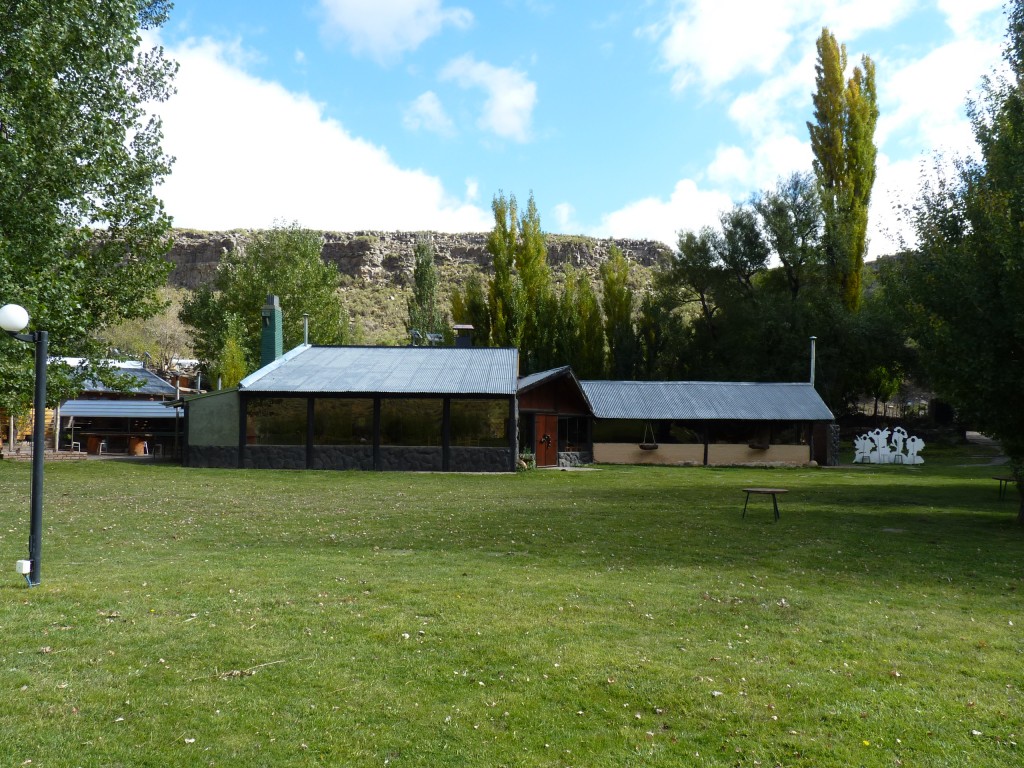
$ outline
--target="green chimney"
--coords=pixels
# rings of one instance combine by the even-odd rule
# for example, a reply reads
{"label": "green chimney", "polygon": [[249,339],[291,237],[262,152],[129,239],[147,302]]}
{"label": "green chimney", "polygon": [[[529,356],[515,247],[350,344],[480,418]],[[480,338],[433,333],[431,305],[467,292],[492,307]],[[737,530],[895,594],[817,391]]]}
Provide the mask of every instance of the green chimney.
{"label": "green chimney", "polygon": [[283,316],[278,297],[274,295],[268,295],[266,304],[261,311],[261,327],[260,366],[264,367],[283,355]]}

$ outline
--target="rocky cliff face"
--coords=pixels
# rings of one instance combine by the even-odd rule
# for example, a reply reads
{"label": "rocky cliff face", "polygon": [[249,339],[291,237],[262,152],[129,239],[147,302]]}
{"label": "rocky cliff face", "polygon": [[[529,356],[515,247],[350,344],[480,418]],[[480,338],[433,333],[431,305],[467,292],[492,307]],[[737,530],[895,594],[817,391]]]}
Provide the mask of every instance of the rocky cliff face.
{"label": "rocky cliff face", "polygon": [[[347,233],[325,232],[322,259],[335,265],[342,274],[374,284],[399,282],[412,272],[414,247],[421,238],[433,244],[436,260],[441,264],[489,267],[492,259],[486,249],[487,233],[387,232],[364,231]],[[168,281],[173,286],[194,289],[213,280],[219,260],[224,254],[244,246],[249,235],[248,231],[204,232],[177,230],[173,233],[174,244],[167,257],[174,265]],[[576,267],[595,267],[607,259],[611,244],[616,244],[630,261],[645,266],[652,266],[670,252],[662,243],[644,240],[609,240],[550,234],[547,239],[549,262],[554,266],[570,264]]]}

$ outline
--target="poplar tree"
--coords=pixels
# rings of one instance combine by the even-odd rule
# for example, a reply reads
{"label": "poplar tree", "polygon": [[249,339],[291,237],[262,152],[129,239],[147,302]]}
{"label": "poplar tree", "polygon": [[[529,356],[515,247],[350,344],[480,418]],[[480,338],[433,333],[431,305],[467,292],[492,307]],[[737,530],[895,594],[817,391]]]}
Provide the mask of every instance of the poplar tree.
{"label": "poplar tree", "polygon": [[413,293],[407,304],[408,314],[406,329],[411,333],[415,331],[421,334],[440,334],[450,340],[451,332],[446,316],[438,302],[438,287],[439,281],[434,259],[434,249],[429,243],[420,241],[414,247]]}
{"label": "poplar tree", "polygon": [[513,194],[507,200],[500,191],[492,200],[492,209],[495,225],[488,237],[486,248],[492,257],[494,273],[488,287],[488,303],[490,319],[490,340],[494,347],[518,347],[522,341],[523,301],[522,282],[514,270],[519,228],[517,201]]}
{"label": "poplar tree", "polygon": [[[33,328],[49,331],[49,354],[102,359],[107,351],[100,332],[124,320],[149,317],[162,307],[156,291],[165,281],[171,265],[163,257],[169,247],[169,220],[154,188],[169,173],[171,161],[161,150],[161,123],[148,109],[170,96],[176,65],[165,58],[161,48],[144,49],[140,30],[163,24],[170,4],[163,0],[21,0],[4,3],[0,12],[0,295],[3,303],[19,303],[29,311]],[[32,348],[0,335],[0,405],[16,409],[32,397]],[[83,377],[58,364],[51,364],[49,392],[51,403],[75,394]]]}
{"label": "poplar tree", "polygon": [[629,264],[620,248],[612,244],[609,257],[599,268],[602,286],[602,302],[604,339],[607,345],[607,373],[611,379],[631,379],[635,372],[638,351],[637,336],[633,321],[635,298],[629,283]]}
{"label": "poplar tree", "polygon": [[554,359],[544,366],[570,365],[579,378],[589,379],[601,377],[604,373],[605,363],[604,331],[600,306],[588,275],[584,271],[571,268],[566,269],[564,289],[557,301],[557,314],[552,318],[551,326],[557,329],[557,341],[553,345]]}
{"label": "poplar tree", "polygon": [[521,286],[522,325],[521,352],[524,358],[524,370],[531,371],[541,370],[556,364],[553,353],[555,344],[554,318],[557,311],[557,305],[547,258],[546,244],[533,194],[531,192],[526,208],[519,220],[519,239],[516,245],[514,262]]}
{"label": "poplar tree", "polygon": [[844,81],[847,64],[846,46],[840,44],[826,27],[817,40],[816,89],[813,97],[815,122],[807,122],[814,159],[813,166],[824,216],[824,247],[826,262],[843,304],[847,310],[854,311],[859,308],[861,297],[861,275],[867,244],[866,237],[870,199],[876,173],[876,150],[874,135],[878,114],[874,62],[865,55],[848,80]]}

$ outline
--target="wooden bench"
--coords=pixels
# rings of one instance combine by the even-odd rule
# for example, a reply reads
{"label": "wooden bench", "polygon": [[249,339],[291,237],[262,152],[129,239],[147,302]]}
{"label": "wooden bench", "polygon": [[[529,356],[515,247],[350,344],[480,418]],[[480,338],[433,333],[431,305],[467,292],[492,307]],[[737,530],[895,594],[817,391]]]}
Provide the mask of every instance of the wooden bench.
{"label": "wooden bench", "polygon": [[789,489],[773,488],[751,487],[753,488],[743,488],[742,490],[746,495],[742,517],[745,517],[749,500],[750,494],[761,495],[770,495],[772,498],[774,514],[774,518],[777,522],[780,518],[777,500],[778,495],[787,493]]}
{"label": "wooden bench", "polygon": [[1012,476],[993,476],[993,478],[999,482],[999,500],[1003,499],[1008,485],[1012,483],[1016,482],[1016,478]]}

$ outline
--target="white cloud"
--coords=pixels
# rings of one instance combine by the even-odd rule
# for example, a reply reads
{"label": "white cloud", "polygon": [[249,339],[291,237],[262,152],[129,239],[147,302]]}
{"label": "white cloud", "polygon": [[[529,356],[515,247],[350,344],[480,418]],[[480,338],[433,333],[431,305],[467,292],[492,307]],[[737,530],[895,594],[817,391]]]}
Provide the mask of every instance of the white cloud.
{"label": "white cloud", "polygon": [[812,155],[808,140],[781,133],[760,140],[750,151],[736,146],[720,147],[708,168],[708,178],[717,184],[733,189],[750,192],[774,186],[777,180],[798,171],[805,172],[811,169]]}
{"label": "white cloud", "polygon": [[919,193],[922,174],[926,169],[927,160],[922,156],[917,158],[892,162],[886,155],[880,153],[877,159],[876,181],[872,193],[872,200],[869,214],[867,259],[871,260],[897,252],[904,247],[914,243],[914,234],[902,216],[902,207],[913,203]]}
{"label": "white cloud", "polygon": [[665,17],[660,22],[641,31],[659,42],[662,64],[673,72],[672,87],[678,92],[694,84],[710,91],[749,73],[764,74],[775,71],[794,45],[814,51],[814,42],[823,26],[828,26],[840,41],[850,40],[869,30],[888,28],[914,9],[917,0],[775,0],[769,2],[754,2],[750,0],[676,0]]}
{"label": "white cloud", "polygon": [[991,72],[999,62],[999,46],[994,42],[965,38],[934,49],[925,56],[887,74],[880,82],[879,106],[880,115],[876,138],[880,145],[892,142],[905,142],[913,146],[923,146],[933,149],[970,147],[972,140],[971,129],[965,113],[965,102],[970,92],[975,91],[983,74]]}
{"label": "white cloud", "polygon": [[452,121],[446,113],[437,95],[432,91],[427,91],[415,99],[404,112],[403,121],[404,126],[412,131],[425,130],[444,136],[451,136],[455,134],[455,127]]}
{"label": "white cloud", "polygon": [[702,190],[689,178],[678,182],[668,200],[650,197],[631,203],[620,209],[602,217],[602,223],[593,234],[600,237],[644,238],[660,241],[674,248],[677,242],[679,230],[693,230],[716,223],[720,213],[731,208],[733,200],[724,192]]}
{"label": "white cloud", "polygon": [[473,23],[473,15],[468,9],[457,7],[445,8],[440,0],[319,0],[325,17],[326,33],[339,34],[347,40],[353,52],[360,54],[365,53],[380,62],[392,61],[407,51],[415,50],[427,39],[438,34],[447,24],[464,30]]}
{"label": "white cloud", "polygon": [[696,82],[710,88],[726,83],[745,71],[769,72],[791,42],[790,27],[793,7],[791,2],[744,2],[742,9],[727,0],[690,0],[674,4],[669,16],[660,24],[646,31],[660,41],[660,51],[664,64],[673,71],[673,89],[681,90]]}
{"label": "white cloud", "polygon": [[564,202],[555,205],[553,210],[555,221],[556,232],[567,234],[575,234],[583,231],[583,228],[575,218],[576,210],[571,204]]}
{"label": "white cloud", "polygon": [[794,113],[801,114],[811,106],[811,95],[814,90],[816,51],[812,45],[799,62],[764,80],[754,90],[743,93],[734,99],[728,108],[728,115],[738,127],[751,136],[764,136],[778,133],[793,122]]}
{"label": "white cloud", "polygon": [[[815,39],[819,35],[821,26],[827,26],[840,43],[855,38],[868,31],[889,28],[919,6],[919,0],[838,0],[824,5],[816,22],[814,34]],[[973,2],[976,0],[961,0],[961,2]]]}
{"label": "white cloud", "polygon": [[342,231],[364,229],[405,230],[484,231],[490,228],[489,213],[468,201],[449,196],[438,179],[422,171],[399,168],[383,148],[350,134],[341,124],[324,116],[322,106],[306,96],[289,92],[278,84],[253,77],[228,61],[230,51],[220,43],[194,40],[167,52],[180,63],[176,95],[156,108],[164,122],[164,150],[178,158],[170,176],[158,190],[177,226],[204,229],[270,226],[276,219],[297,220],[304,226]]}
{"label": "white cloud", "polygon": [[973,31],[985,15],[1002,7],[1004,0],[947,0],[938,0],[937,4],[941,12],[946,15],[948,26],[959,36]]}
{"label": "white cloud", "polygon": [[471,202],[477,200],[479,196],[479,184],[477,180],[473,178],[467,178],[465,181],[465,199]]}
{"label": "white cloud", "polygon": [[472,55],[467,54],[449,62],[440,74],[441,81],[452,80],[462,88],[480,87],[488,94],[478,123],[479,127],[500,137],[525,143],[530,137],[532,114],[537,101],[536,86],[523,72],[510,68],[500,68],[486,62],[476,61]]}

